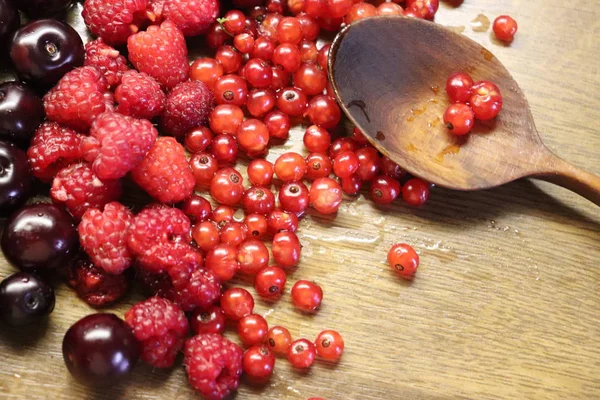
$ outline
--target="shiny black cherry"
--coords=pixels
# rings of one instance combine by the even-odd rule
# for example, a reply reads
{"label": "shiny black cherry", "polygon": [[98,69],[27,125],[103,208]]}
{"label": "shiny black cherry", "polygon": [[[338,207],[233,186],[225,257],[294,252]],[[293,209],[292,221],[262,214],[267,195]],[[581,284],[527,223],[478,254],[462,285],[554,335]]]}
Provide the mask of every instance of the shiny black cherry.
{"label": "shiny black cherry", "polygon": [[0,218],[5,218],[25,203],[30,196],[33,189],[33,177],[30,170],[25,152],[14,145],[4,141],[0,141]]}
{"label": "shiny black cherry", "polygon": [[42,99],[32,90],[22,83],[16,82],[5,82],[0,85],[0,140],[6,140],[14,143],[22,147],[27,147],[36,130],[44,119],[45,113]]}
{"label": "shiny black cherry", "polygon": [[38,323],[44,319],[54,310],[55,302],[55,295],[53,289],[45,282],[37,276],[33,274],[22,272],[18,272],[4,279],[0,284],[0,320],[8,325],[15,326],[20,326]]}
{"label": "shiny black cherry", "polygon": [[32,22],[21,28],[14,34],[10,50],[10,56],[14,66],[20,77],[26,80],[35,82],[43,86],[49,86],[53,85],[70,70],[83,65],[85,52],[82,40],[78,33],[66,23],[52,19],[43,19]]}

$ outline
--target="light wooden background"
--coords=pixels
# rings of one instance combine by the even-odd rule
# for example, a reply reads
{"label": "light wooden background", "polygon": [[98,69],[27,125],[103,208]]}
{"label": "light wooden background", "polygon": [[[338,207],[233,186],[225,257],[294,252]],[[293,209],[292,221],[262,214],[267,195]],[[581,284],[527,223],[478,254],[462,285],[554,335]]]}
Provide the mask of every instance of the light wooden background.
{"label": "light wooden background", "polygon": [[[277,362],[275,374],[267,388],[240,387],[238,399],[305,399],[315,395],[331,400],[404,399],[600,399],[600,241],[600,210],[584,199],[543,182],[520,181],[488,192],[460,193],[436,189],[427,207],[416,210],[400,204],[380,209],[362,198],[344,203],[336,220],[310,216],[301,223],[300,236],[304,248],[301,265],[289,278],[290,285],[299,278],[315,279],[325,289],[323,308],[314,316],[304,316],[294,311],[287,294],[274,308],[257,300],[257,309],[270,323],[287,325],[294,336],[312,338],[325,327],[339,330],[345,338],[346,352],[338,366],[317,362],[308,374],[293,372],[286,361]],[[455,9],[445,2],[436,20],[446,25],[465,27],[464,33],[490,49],[509,69],[525,91],[544,141],[559,155],[600,175],[600,3],[594,0],[468,0]],[[194,399],[180,365],[171,371],[153,371],[140,363],[129,383],[94,391],[72,381],[62,363],[61,343],[65,330],[82,316],[94,312],[63,286],[58,289],[56,309],[47,326],[20,333],[0,328],[0,399]],[[412,285],[398,280],[385,264],[387,249],[397,241],[411,243],[421,255],[421,267]],[[491,18],[506,12],[519,20],[520,28],[515,42],[508,48],[494,41],[489,32],[475,33],[468,23],[481,13]],[[110,310],[120,315],[139,298],[135,295]],[[0,261],[0,278],[15,271]]]}

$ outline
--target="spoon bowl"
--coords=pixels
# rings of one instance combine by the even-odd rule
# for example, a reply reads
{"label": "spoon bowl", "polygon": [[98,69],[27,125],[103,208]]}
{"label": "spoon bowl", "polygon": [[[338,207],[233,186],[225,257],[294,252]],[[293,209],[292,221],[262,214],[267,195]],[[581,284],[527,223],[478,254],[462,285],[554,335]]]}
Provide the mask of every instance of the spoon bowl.
{"label": "spoon bowl", "polygon": [[[335,38],[329,51],[328,72],[336,98],[347,116],[367,137],[376,148],[412,174],[443,187],[459,190],[474,190],[492,188],[523,177],[532,176],[551,181],[575,191],[600,205],[600,178],[576,168],[556,156],[545,147],[539,136],[525,95],[509,72],[491,52],[470,39],[431,22],[413,18],[394,16],[381,16],[360,20],[344,28]],[[495,119],[488,121],[477,121],[472,133],[461,137],[450,134],[443,122],[443,115],[450,102],[445,92],[446,77],[455,72],[468,72],[474,81],[487,80],[494,82],[500,89],[503,96],[503,109]]]}

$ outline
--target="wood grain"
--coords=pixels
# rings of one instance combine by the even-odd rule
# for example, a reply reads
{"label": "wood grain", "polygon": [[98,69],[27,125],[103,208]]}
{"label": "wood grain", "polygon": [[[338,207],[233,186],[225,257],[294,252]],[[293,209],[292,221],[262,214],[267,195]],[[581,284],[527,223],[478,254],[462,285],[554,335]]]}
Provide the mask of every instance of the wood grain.
{"label": "wood grain", "polygon": [[[519,181],[493,190],[469,193],[435,189],[427,207],[415,210],[400,204],[380,209],[360,196],[357,200],[345,202],[335,220],[310,215],[301,223],[300,236],[304,249],[301,264],[289,279],[314,278],[326,291],[322,310],[312,318],[295,313],[287,295],[274,307],[257,300],[257,309],[272,324],[287,325],[294,336],[312,338],[323,328],[336,328],[344,335],[347,350],[339,366],[317,363],[307,375],[292,371],[285,360],[277,363],[275,376],[267,388],[255,388],[242,384],[237,399],[304,399],[317,395],[329,400],[412,399],[583,399],[600,398],[600,315],[600,268],[600,213],[596,206],[571,193],[543,182]],[[526,94],[542,137],[553,151],[596,174],[600,173],[599,157],[600,141],[600,77],[600,4],[593,1],[529,0],[470,0],[455,9],[445,3],[436,20],[450,26],[466,26],[465,33],[492,51],[511,72]],[[73,382],[64,369],[60,349],[63,333],[75,320],[94,311],[76,299],[68,288],[58,287],[56,310],[46,326],[22,334],[0,329],[0,399],[197,399],[187,385],[181,366],[169,371],[158,371],[139,365],[131,383],[92,390]],[[420,252],[422,264],[413,283],[399,281],[384,263],[388,247],[398,241],[410,243]],[[489,17],[509,12],[521,25],[515,42],[508,48],[494,41],[489,32],[473,33],[468,23],[482,12]],[[268,158],[290,148],[301,149],[301,132],[295,131],[293,146],[282,146]],[[111,311],[120,315],[139,298],[135,294]],[[15,270],[1,262],[0,278]]]}

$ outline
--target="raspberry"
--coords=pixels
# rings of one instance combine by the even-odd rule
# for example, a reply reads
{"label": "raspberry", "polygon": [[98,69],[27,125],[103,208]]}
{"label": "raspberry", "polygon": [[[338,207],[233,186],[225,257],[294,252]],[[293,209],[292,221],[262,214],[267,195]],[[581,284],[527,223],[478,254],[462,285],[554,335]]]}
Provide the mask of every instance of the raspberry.
{"label": "raspberry", "polygon": [[165,108],[166,97],[160,86],[156,80],[147,74],[134,71],[129,71],[124,74],[122,78],[121,83],[116,89],[115,94],[115,98],[118,104],[116,111],[122,114],[142,119],[151,119],[161,114]]}
{"label": "raspberry", "polygon": [[103,212],[95,208],[90,208],[83,214],[82,219],[78,227],[80,242],[83,248],[91,258],[95,265],[102,268],[109,273],[119,275],[132,264],[132,257],[130,251],[127,246],[127,230],[133,219],[133,213],[121,204],[116,202],[106,204]]}
{"label": "raspberry", "polygon": [[106,79],[110,87],[113,87],[120,83],[123,73],[129,70],[126,58],[119,53],[119,51],[104,43],[103,38],[99,38],[94,41],[87,43],[85,47],[85,60],[84,65],[94,67],[100,71]]}
{"label": "raspberry", "polygon": [[148,0],[86,0],[83,7],[82,15],[87,26],[94,35],[103,38],[106,43],[113,45],[117,45],[126,43],[128,37],[137,31],[137,25],[143,23],[147,17],[145,11],[148,4]]}
{"label": "raspberry", "polygon": [[166,0],[149,0],[148,5],[148,9],[153,15],[154,13],[154,19],[153,23],[159,23],[163,21],[163,11],[164,5]]}
{"label": "raspberry", "polygon": [[141,357],[145,362],[154,367],[163,368],[171,367],[174,363],[176,355],[183,347],[186,336],[189,330],[188,322],[184,313],[176,305],[169,301],[161,298],[154,297],[145,301],[138,303],[125,313],[125,322],[131,326],[136,337],[140,343],[142,352]]}
{"label": "raspberry", "polygon": [[219,280],[213,272],[207,269],[199,268],[193,272],[188,284],[180,291],[175,295],[175,301],[182,306],[183,311],[191,311],[198,307],[199,308],[205,308],[215,302],[215,300],[219,298],[221,291],[221,286]]}
{"label": "raspberry", "polygon": [[59,171],[74,162],[78,161],[82,158],[83,154],[80,148],[83,136],[70,129],[53,122],[44,122],[37,130],[31,142],[31,145],[27,151],[28,159],[33,175],[44,182],[50,182]]}
{"label": "raspberry", "polygon": [[103,75],[94,67],[86,66],[74,70],[63,76],[56,86],[44,96],[44,103],[47,119],[63,124],[76,130],[87,131],[95,117],[109,109],[108,105],[112,102],[112,93],[108,92],[109,86]]}
{"label": "raspberry", "polygon": [[237,389],[242,369],[242,362],[243,352],[240,347],[218,334],[200,334],[191,338],[185,343],[184,362],[190,385],[208,400],[221,400]]}
{"label": "raspberry", "polygon": [[80,255],[67,267],[59,271],[64,277],[69,285],[74,288],[80,298],[93,307],[101,307],[113,303],[124,296],[128,291],[130,284],[130,280],[126,274],[120,275],[109,274],[101,268],[95,266],[86,256]]}
{"label": "raspberry", "polygon": [[185,36],[194,36],[206,33],[210,25],[215,21],[219,14],[219,0],[167,0],[164,2],[163,17],[171,21],[179,27]]}
{"label": "raspberry", "polygon": [[187,48],[183,34],[176,25],[169,21],[165,21],[159,26],[155,25],[148,27],[147,31],[138,33],[131,36],[128,40],[127,45],[129,53],[129,59],[138,71],[146,73],[154,78],[167,89],[171,89],[179,83],[187,79],[189,67],[187,55]]}
{"label": "raspberry", "polygon": [[95,174],[101,179],[117,179],[124,176],[141,162],[157,138],[158,132],[148,120],[141,120],[115,113],[107,112],[97,117],[92,124],[89,136],[83,139],[82,144],[83,156],[86,161],[91,162]]}
{"label": "raspberry", "polygon": [[190,246],[191,236],[191,224],[187,216],[179,209],[158,205],[153,205],[142,210],[134,219],[128,230],[128,247],[135,254],[140,265],[151,272],[156,273],[167,272],[176,288],[182,288],[186,286],[194,269],[203,263],[202,255]]}
{"label": "raspberry", "polygon": [[121,194],[121,185],[119,180],[107,180],[103,181],[98,178],[93,171],[90,165],[86,163],[77,163],[69,166],[59,171],[53,181],[50,193],[52,200],[56,203],[64,203],[69,211],[75,218],[80,219],[87,209],[92,208],[103,208],[106,203],[118,200]]}
{"label": "raspberry", "polygon": [[209,114],[211,110],[213,101],[213,94],[205,83],[200,81],[188,81],[178,85],[168,94],[165,111],[162,116],[161,121],[161,127],[166,133],[180,138],[184,136],[189,130],[207,123]]}
{"label": "raspberry", "polygon": [[194,190],[195,180],[186,158],[184,147],[171,137],[159,137],[148,153],[142,161],[132,172],[132,177],[135,182],[153,197],[164,203],[175,203],[183,200],[190,196]]}

